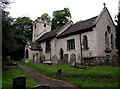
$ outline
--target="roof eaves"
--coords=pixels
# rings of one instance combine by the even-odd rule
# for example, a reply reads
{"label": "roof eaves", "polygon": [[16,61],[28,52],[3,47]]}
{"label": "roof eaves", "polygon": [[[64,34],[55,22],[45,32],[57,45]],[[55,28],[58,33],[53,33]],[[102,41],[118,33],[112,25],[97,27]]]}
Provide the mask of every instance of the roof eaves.
{"label": "roof eaves", "polygon": [[85,29],[79,30],[78,31],[66,34],[62,34],[56,37],[59,38],[57,39],[68,37],[69,36],[78,34],[90,31],[94,30],[92,29],[93,27],[92,26],[90,27]]}

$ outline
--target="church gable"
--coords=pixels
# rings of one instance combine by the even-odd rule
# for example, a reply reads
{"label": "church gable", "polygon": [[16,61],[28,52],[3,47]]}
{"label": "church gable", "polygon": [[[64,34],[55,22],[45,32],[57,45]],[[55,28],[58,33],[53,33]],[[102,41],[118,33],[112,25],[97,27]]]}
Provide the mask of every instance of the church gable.
{"label": "church gable", "polygon": [[[103,10],[104,11],[102,11],[98,17],[98,18],[95,23],[96,24],[96,28],[94,28],[96,32],[97,43],[98,55],[99,56],[105,55],[103,56],[108,55],[106,52],[106,48],[109,53],[109,55],[112,55],[110,53],[115,52],[116,49],[115,48],[115,26],[113,21],[111,17],[107,8],[105,6]],[[113,47],[114,49],[112,49]]]}

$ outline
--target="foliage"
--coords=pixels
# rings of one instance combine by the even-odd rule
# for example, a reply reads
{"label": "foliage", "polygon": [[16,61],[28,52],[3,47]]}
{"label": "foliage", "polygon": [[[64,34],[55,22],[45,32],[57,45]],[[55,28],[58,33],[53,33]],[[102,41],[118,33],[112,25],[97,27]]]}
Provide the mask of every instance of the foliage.
{"label": "foliage", "polygon": [[54,29],[60,26],[65,25],[65,23],[67,23],[71,18],[71,14],[69,8],[65,8],[62,10],[58,10],[53,12],[52,25],[52,29]]}
{"label": "foliage", "polygon": [[26,76],[27,78],[26,79],[27,83],[26,81],[26,87],[33,87],[37,85],[37,83],[27,74],[26,73],[23,69],[19,68],[15,68],[17,69],[12,69],[8,71],[3,72],[2,77],[3,77],[2,80],[2,87],[4,88],[9,87],[10,88],[11,87],[12,89],[12,82],[14,77],[21,76]]}
{"label": "foliage", "polygon": [[51,17],[46,13],[45,13],[41,15],[41,18],[46,20],[50,21]]}
{"label": "foliage", "polygon": [[32,38],[32,20],[28,17],[20,17],[18,18],[17,18],[13,25],[14,26],[16,31],[15,30],[16,34],[16,35],[23,36],[27,39],[25,40],[31,40]]}
{"label": "foliage", "polygon": [[0,9],[4,10],[4,9],[8,8],[8,4],[9,6],[12,2],[9,0],[2,0],[0,3]]}
{"label": "foliage", "polygon": [[83,21],[85,20],[80,20],[75,23],[78,23]]}
{"label": "foliage", "polygon": [[116,46],[118,50],[119,59],[120,57],[120,12],[118,15],[117,27],[116,30]]}
{"label": "foliage", "polygon": [[9,12],[7,12],[3,10],[2,13],[2,40],[3,38],[2,42],[3,56],[4,57],[11,54],[12,52],[17,50],[18,49],[17,45],[18,45],[14,39],[13,37],[14,35],[14,30],[12,25],[13,21],[13,20],[14,19],[9,16]]}
{"label": "foliage", "polygon": [[17,46],[18,48],[15,52],[14,50],[12,54],[15,55],[14,58],[14,59],[23,58],[24,56],[24,49],[27,42],[27,41],[31,41],[32,37],[32,20],[28,17],[20,17],[16,19],[15,19],[12,25],[14,30],[14,36],[13,37],[15,41],[16,41],[18,45],[15,44],[15,46]]}
{"label": "foliage", "polygon": [[9,12],[7,12],[3,10],[2,13],[3,13],[2,18],[2,37],[3,41],[2,39],[3,53],[3,58],[4,58],[8,55],[9,55],[13,58],[15,59],[19,57],[20,58],[22,58],[24,55],[24,49],[27,42],[27,41],[32,39],[32,20],[28,17],[20,17],[16,19],[13,19],[13,18],[9,16]]}
{"label": "foliage", "polygon": [[[24,63],[19,62],[20,64],[28,66],[36,70],[41,73],[50,77],[56,78],[58,79],[65,80],[74,84],[81,87],[117,87],[118,81],[118,75],[119,75],[118,71],[120,68],[116,67],[104,66],[91,67],[91,68],[86,70],[78,69],[70,67],[69,66],[68,64],[65,64],[53,66],[42,64],[35,64],[31,62],[26,64]],[[61,77],[57,77],[56,74],[56,72],[58,68],[61,68],[63,72]]]}

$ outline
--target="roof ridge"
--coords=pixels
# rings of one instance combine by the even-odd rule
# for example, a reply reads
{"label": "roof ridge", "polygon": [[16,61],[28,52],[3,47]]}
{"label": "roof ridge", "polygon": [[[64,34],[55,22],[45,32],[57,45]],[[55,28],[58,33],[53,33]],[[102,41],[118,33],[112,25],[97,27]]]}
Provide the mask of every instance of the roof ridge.
{"label": "roof ridge", "polygon": [[96,25],[102,16],[103,14],[107,9],[107,7],[104,7],[102,11],[100,13],[96,19],[93,23],[92,25]]}

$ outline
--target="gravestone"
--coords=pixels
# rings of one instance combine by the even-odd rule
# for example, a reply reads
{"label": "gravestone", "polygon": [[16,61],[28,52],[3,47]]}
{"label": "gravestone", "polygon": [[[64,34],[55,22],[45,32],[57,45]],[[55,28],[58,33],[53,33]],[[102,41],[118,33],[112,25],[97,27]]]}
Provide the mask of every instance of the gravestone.
{"label": "gravestone", "polygon": [[60,68],[58,69],[57,70],[56,75],[59,76],[62,74],[62,69]]}
{"label": "gravestone", "polygon": [[56,55],[54,55],[54,57],[53,55],[51,59],[52,65],[57,65],[58,61],[58,59]]}
{"label": "gravestone", "polygon": [[45,56],[43,55],[41,56],[40,57],[40,62],[44,62],[45,60]]}
{"label": "gravestone", "polygon": [[34,55],[34,63],[37,63],[38,61],[38,55]]}
{"label": "gravestone", "polygon": [[63,61],[64,63],[68,63],[68,54],[64,54]]}
{"label": "gravestone", "polygon": [[76,56],[73,52],[70,56],[70,65],[72,66],[76,66]]}
{"label": "gravestone", "polygon": [[25,58],[25,63],[28,63],[29,61],[29,59]]}
{"label": "gravestone", "polygon": [[30,89],[49,89],[49,85],[47,84],[42,84],[37,86],[36,86]]}
{"label": "gravestone", "polygon": [[26,77],[16,77],[14,78],[13,79],[13,88],[11,89],[25,89],[26,87]]}
{"label": "gravestone", "polygon": [[11,61],[10,58],[11,60],[10,56],[7,56],[8,61],[10,62]]}

